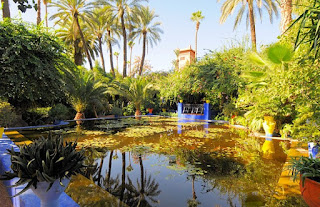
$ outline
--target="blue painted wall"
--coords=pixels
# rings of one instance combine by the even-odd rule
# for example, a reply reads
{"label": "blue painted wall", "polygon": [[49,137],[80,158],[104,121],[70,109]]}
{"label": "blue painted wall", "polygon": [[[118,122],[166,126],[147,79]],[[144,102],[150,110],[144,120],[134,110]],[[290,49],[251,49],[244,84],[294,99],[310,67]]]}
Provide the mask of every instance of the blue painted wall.
{"label": "blue painted wall", "polygon": [[210,120],[211,118],[210,104],[208,103],[204,103],[204,114],[202,115],[189,114],[185,114],[181,113],[183,112],[183,103],[178,103],[178,118],[185,119],[193,119],[206,120]]}

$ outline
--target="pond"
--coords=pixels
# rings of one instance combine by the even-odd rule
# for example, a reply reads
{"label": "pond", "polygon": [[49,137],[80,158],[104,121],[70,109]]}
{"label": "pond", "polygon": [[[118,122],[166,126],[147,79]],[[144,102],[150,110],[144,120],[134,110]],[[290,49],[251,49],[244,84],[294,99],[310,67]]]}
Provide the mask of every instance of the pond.
{"label": "pond", "polygon": [[[160,118],[152,118],[119,120],[106,120],[83,123],[82,127],[76,126],[74,128],[57,130],[52,132],[63,134],[66,140],[77,140],[79,149],[84,147],[88,158],[86,164],[91,166],[86,173],[86,177],[91,178],[99,188],[99,191],[107,191],[106,195],[102,195],[91,189],[93,183],[87,183],[88,189],[84,188],[78,191],[80,179],[73,179],[67,191],[70,196],[82,206],[105,206],[106,201],[112,206],[165,206],[214,206],[218,207],[253,206],[306,206],[301,197],[298,184],[289,180],[289,176],[285,169],[286,163],[295,147],[289,141],[277,140],[266,141],[265,139],[249,136],[248,132],[219,125],[211,124],[204,122],[183,122],[176,119]],[[23,134],[31,139],[48,132],[30,132]],[[123,202],[110,201],[110,194],[120,199]]]}

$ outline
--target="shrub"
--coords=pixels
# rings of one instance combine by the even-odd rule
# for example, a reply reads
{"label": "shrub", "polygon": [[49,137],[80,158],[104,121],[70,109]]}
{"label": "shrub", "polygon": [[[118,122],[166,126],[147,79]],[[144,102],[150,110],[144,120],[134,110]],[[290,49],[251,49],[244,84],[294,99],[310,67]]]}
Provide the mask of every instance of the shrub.
{"label": "shrub", "polygon": [[51,107],[39,107],[37,108],[33,108],[26,111],[22,114],[22,116],[23,120],[27,122],[28,125],[40,125],[45,124],[49,122],[49,112],[51,109]]}
{"label": "shrub", "polygon": [[18,117],[15,112],[14,109],[8,102],[4,101],[0,101],[0,126],[4,127],[8,127],[10,126],[17,121]]}
{"label": "shrub", "polygon": [[1,67],[0,74],[1,78],[0,91],[0,96],[7,99],[9,103],[16,107],[27,109],[35,104],[39,106],[47,106],[55,102],[60,102],[65,99],[65,94],[61,93],[62,89],[62,85],[59,81],[61,77],[61,71],[75,66],[70,59],[64,54],[65,50],[57,38],[47,32],[44,28],[28,25],[25,23],[11,21],[2,21],[0,24],[0,63]]}
{"label": "shrub", "polygon": [[111,113],[111,114],[117,116],[121,116],[122,114],[122,109],[119,108],[114,106],[113,108],[112,106]]}
{"label": "shrub", "polygon": [[59,120],[64,120],[71,119],[72,117],[72,116],[68,107],[60,103],[56,105],[49,110],[48,114],[50,121]]}

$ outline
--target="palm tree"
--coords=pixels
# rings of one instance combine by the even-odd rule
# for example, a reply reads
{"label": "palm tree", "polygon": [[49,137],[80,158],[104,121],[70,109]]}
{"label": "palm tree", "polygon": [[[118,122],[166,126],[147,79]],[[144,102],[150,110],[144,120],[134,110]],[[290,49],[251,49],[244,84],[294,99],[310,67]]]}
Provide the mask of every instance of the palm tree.
{"label": "palm tree", "polygon": [[[94,75],[92,71],[88,71],[84,68],[80,68],[72,71],[67,69],[65,72],[65,79],[61,81],[63,81],[68,99],[70,103],[77,113],[74,119],[76,120],[85,118],[84,112],[90,105],[95,109],[94,105],[100,104],[103,98],[106,91],[106,87],[99,81],[94,79]],[[79,125],[82,122],[77,122]]]}
{"label": "palm tree", "polygon": [[292,20],[292,0],[281,0],[279,4],[280,4],[280,11],[281,15],[280,28],[282,35],[285,32],[290,25]]}
{"label": "palm tree", "polygon": [[51,0],[43,0],[43,4],[45,5],[45,15],[46,27],[48,27],[48,12],[47,8],[49,3],[51,3]]}
{"label": "palm tree", "polygon": [[138,76],[140,77],[136,78],[127,77],[120,82],[115,81],[111,87],[110,87],[108,93],[113,94],[119,95],[125,98],[134,104],[136,109],[135,115],[137,119],[140,114],[140,107],[143,102],[149,98],[152,92],[153,86],[152,84],[148,82],[144,77]]}
{"label": "palm tree", "polygon": [[8,18],[10,19],[10,14],[9,1],[7,0],[1,0],[2,7],[3,19]]}
{"label": "palm tree", "polygon": [[196,26],[195,41],[195,58],[197,61],[197,36],[200,24],[200,21],[204,19],[204,16],[202,16],[202,11],[197,11],[193,13],[192,12],[191,20],[194,22],[196,22]]}
{"label": "palm tree", "polygon": [[[97,40],[98,40],[99,50],[100,57],[103,70],[105,71],[105,65],[102,47],[103,43],[103,39],[108,26],[108,24],[107,20],[108,16],[112,15],[112,11],[107,6],[103,8],[97,8],[93,10],[92,18],[90,20],[92,21],[88,22],[91,32],[95,35]],[[111,14],[107,14],[110,13],[111,11]]]}
{"label": "palm tree", "polygon": [[118,70],[118,60],[119,52],[114,52],[115,57],[116,55],[117,65],[117,72]]}
{"label": "palm tree", "polygon": [[[85,0],[60,0],[62,1],[54,2],[50,5],[58,8],[58,12],[51,16],[50,19],[54,19],[59,18],[56,22],[56,24],[60,22],[61,21],[62,23],[68,21],[68,19],[72,19],[72,28],[75,33],[76,34],[80,34],[81,39],[90,67],[91,70],[93,70],[93,67],[91,59],[87,45],[85,40],[84,35],[80,26],[79,19],[79,17],[82,21],[87,22],[89,17],[91,16],[91,12],[92,4],[88,3],[87,4]],[[75,39],[76,43],[77,39]]]}
{"label": "palm tree", "polygon": [[136,22],[136,30],[133,32],[135,37],[137,34],[139,37],[139,42],[142,38],[143,44],[141,62],[140,66],[139,75],[141,75],[143,70],[144,65],[145,55],[147,45],[151,44],[151,47],[159,41],[160,41],[160,33],[164,32],[158,27],[162,24],[159,22],[154,22],[153,24],[153,20],[159,16],[155,14],[154,10],[150,10],[150,8],[148,7],[141,6],[140,8],[135,10]]}
{"label": "palm tree", "polygon": [[130,59],[129,72],[129,76],[131,76],[132,70],[131,65],[132,67],[132,53],[133,47],[135,44],[132,40],[128,42],[128,46],[130,47]]}
{"label": "palm tree", "polygon": [[[271,0],[226,0],[223,4],[221,8],[222,13],[220,19],[220,23],[224,23],[229,15],[231,15],[239,4],[241,6],[236,17],[236,19],[234,25],[234,29],[239,25],[245,12],[246,12],[247,20],[247,25],[251,24],[250,25],[251,39],[252,45],[252,49],[256,51],[256,41],[255,20],[255,15],[258,11],[259,16],[262,17],[262,7],[264,7],[268,12],[270,19],[271,24],[273,20],[273,14],[275,13],[276,16],[278,16],[278,12],[275,3]],[[247,12],[245,11],[248,10]]]}
{"label": "palm tree", "polygon": [[37,3],[37,24],[38,26],[41,22],[41,0],[38,0]]}
{"label": "palm tree", "polygon": [[[62,25],[62,22],[57,23],[60,29],[56,30],[56,35],[67,45],[70,52],[73,48],[74,61],[76,65],[82,65],[83,59],[84,47],[82,43],[81,45],[80,35],[74,31],[73,27],[73,23],[71,19],[67,19]],[[82,25],[81,23],[81,27],[83,28],[83,33],[86,40],[87,47],[92,57],[94,57],[95,56],[93,55],[98,53],[98,45],[96,41],[95,37],[91,31],[89,29],[87,25]]]}
{"label": "palm tree", "polygon": [[113,9],[116,11],[118,19],[120,20],[122,33],[123,39],[123,77],[126,77],[127,75],[127,35],[125,23],[125,16],[130,14],[133,8],[140,7],[140,5],[139,3],[144,0],[112,0],[113,4],[114,2]]}

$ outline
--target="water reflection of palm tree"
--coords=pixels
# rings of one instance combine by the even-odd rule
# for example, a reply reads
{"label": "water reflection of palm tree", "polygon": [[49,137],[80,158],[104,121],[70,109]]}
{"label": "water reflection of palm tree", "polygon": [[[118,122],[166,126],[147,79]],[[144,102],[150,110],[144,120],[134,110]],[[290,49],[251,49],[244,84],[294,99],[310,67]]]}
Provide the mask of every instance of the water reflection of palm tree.
{"label": "water reflection of palm tree", "polygon": [[128,183],[126,187],[128,191],[126,197],[127,195],[127,204],[131,206],[151,206],[151,205],[148,200],[149,200],[153,203],[158,203],[158,199],[157,201],[154,197],[159,195],[161,191],[159,189],[158,191],[159,184],[154,181],[156,180],[151,178],[151,175],[147,176],[144,171],[144,168],[141,155],[139,155],[140,173],[140,184],[138,178],[137,181],[137,187],[133,184],[132,180],[128,177]]}
{"label": "water reflection of palm tree", "polygon": [[190,199],[187,201],[188,207],[196,207],[201,204],[200,202],[196,200],[197,198],[195,190],[194,182],[195,180],[195,175],[192,175],[192,195],[193,195],[192,199]]}
{"label": "water reflection of palm tree", "polygon": [[112,159],[113,151],[111,151],[109,159],[109,162],[108,171],[105,179],[103,185],[106,190],[113,195],[117,197],[119,197],[120,201],[124,199],[125,185],[126,187],[125,181],[126,171],[125,173],[126,159],[125,155],[126,156],[125,152],[122,153],[122,167],[121,182],[118,174],[116,177],[117,178],[111,178]]}
{"label": "water reflection of palm tree", "polygon": [[114,150],[113,152],[113,149],[110,153],[109,158],[108,168],[107,175],[105,181],[105,186],[107,191],[111,190],[110,189],[110,178],[111,174],[112,160]]}

